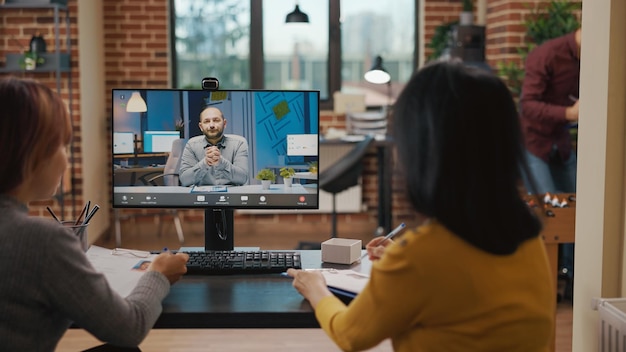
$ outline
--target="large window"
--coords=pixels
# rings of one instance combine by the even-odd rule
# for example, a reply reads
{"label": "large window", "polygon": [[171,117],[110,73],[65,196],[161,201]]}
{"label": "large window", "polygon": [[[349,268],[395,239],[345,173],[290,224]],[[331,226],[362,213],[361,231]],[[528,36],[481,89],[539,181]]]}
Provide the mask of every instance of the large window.
{"label": "large window", "polygon": [[242,89],[250,87],[249,61],[250,55],[249,41],[250,25],[250,0],[173,0],[173,12],[174,58],[173,62],[175,88],[200,88],[202,77],[217,77],[223,87],[230,89]]}
{"label": "large window", "polygon": [[[417,0],[394,0],[394,6],[378,0],[171,0],[172,10],[174,80],[176,88],[200,87],[201,77],[218,77],[223,88],[308,89],[319,90],[324,108],[329,108],[333,92],[365,93],[367,105],[385,105],[393,98],[409,78],[417,61],[416,10]],[[383,57],[383,66],[391,75],[391,85],[375,85],[364,81],[363,75],[373,64],[376,56]],[[309,23],[285,23],[286,15],[294,10],[296,4],[309,18]]]}

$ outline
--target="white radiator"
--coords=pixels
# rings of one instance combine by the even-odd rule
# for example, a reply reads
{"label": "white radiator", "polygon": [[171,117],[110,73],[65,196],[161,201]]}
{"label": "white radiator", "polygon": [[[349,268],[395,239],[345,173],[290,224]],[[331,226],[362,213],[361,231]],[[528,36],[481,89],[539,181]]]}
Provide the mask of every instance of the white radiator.
{"label": "white radiator", "polygon": [[599,347],[598,351],[603,352],[622,352],[626,351],[626,298],[617,298],[613,299],[600,299],[593,302],[599,313]]}
{"label": "white radiator", "polygon": [[[339,213],[360,213],[363,209],[361,179],[358,185],[347,189],[341,192],[336,195],[336,211]],[[348,153],[354,146],[353,144],[320,144],[319,171],[323,171],[327,167]],[[320,189],[319,209],[309,210],[247,210],[241,209],[236,211],[242,213],[310,213],[331,213],[332,209],[332,195]]]}

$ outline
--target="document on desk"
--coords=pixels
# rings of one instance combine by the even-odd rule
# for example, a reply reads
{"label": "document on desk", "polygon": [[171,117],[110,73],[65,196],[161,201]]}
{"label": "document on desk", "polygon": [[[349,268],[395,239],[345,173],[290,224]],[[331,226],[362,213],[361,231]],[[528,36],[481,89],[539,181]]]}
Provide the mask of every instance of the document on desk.
{"label": "document on desk", "polygon": [[369,279],[369,275],[347,269],[343,270],[328,268],[322,269],[306,269],[309,270],[316,270],[321,271],[326,281],[326,283],[331,292],[350,297],[354,297],[364,289]]}
{"label": "document on desk", "polygon": [[138,250],[120,249],[113,250],[92,245],[86,253],[88,259],[96,270],[104,274],[111,288],[123,297],[128,296],[134,288],[145,271],[156,255],[148,252]]}

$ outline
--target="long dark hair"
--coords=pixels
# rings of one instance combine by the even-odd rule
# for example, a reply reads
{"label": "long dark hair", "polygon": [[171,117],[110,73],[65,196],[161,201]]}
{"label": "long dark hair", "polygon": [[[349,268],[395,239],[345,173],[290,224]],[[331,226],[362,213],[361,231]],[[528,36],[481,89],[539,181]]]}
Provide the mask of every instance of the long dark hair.
{"label": "long dark hair", "polygon": [[408,83],[395,104],[393,126],[399,161],[405,173],[409,198],[415,209],[424,215],[435,218],[455,234],[476,247],[493,254],[509,254],[514,252],[521,242],[538,235],[542,224],[522,198],[519,187],[522,179],[522,172],[527,169],[517,111],[510,92],[501,79],[490,73],[455,62],[438,62],[426,66],[417,72]]}

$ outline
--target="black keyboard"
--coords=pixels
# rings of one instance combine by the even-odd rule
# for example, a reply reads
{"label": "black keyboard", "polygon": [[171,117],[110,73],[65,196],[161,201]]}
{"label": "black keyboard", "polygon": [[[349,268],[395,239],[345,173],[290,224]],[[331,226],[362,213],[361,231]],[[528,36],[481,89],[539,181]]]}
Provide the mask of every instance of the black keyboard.
{"label": "black keyboard", "polygon": [[189,256],[189,260],[187,264],[187,274],[204,275],[225,275],[248,274],[257,274],[280,273],[284,272],[289,268],[301,269],[301,258],[299,252],[285,251],[222,251],[186,252]]}

